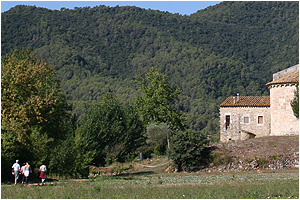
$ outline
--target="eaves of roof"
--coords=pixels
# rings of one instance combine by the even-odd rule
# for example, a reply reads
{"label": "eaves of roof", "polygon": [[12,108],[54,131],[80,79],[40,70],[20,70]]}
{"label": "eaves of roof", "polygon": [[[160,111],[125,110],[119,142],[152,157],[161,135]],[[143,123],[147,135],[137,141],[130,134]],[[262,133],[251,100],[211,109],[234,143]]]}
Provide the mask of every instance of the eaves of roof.
{"label": "eaves of roof", "polygon": [[230,96],[232,97],[228,97],[220,106],[221,107],[270,107],[270,97],[268,96],[241,96],[237,97]]}
{"label": "eaves of roof", "polygon": [[266,86],[277,85],[292,84],[300,83],[299,82],[299,71],[295,72],[291,74],[281,78],[273,81],[266,84]]}

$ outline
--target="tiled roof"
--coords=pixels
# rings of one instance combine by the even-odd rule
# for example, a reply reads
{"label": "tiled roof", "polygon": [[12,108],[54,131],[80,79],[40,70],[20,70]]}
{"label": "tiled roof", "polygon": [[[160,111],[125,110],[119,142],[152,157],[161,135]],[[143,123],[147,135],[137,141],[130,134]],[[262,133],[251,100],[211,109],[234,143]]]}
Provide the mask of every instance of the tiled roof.
{"label": "tiled roof", "polygon": [[232,97],[228,97],[220,106],[221,107],[270,107],[270,97],[268,96],[240,96],[238,101],[238,97],[236,95],[235,97],[231,96]]}
{"label": "tiled roof", "polygon": [[291,74],[281,78],[273,81],[266,84],[268,86],[278,84],[283,84],[294,83],[298,83],[299,81],[299,71],[298,71],[296,72],[295,72]]}

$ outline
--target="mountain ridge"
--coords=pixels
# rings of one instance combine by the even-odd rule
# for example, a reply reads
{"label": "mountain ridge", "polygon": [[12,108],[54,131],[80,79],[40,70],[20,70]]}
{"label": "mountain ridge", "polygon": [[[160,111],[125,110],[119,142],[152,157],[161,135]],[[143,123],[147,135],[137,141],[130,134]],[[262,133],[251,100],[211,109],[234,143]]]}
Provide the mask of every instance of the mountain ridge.
{"label": "mountain ridge", "polygon": [[17,6],[2,14],[2,56],[16,48],[30,48],[39,56],[54,66],[68,100],[73,103],[76,113],[81,114],[90,104],[99,100],[104,93],[111,91],[115,92],[123,102],[128,103],[134,101],[137,94],[134,78],[136,74],[146,74],[151,67],[160,68],[164,74],[168,75],[172,84],[178,84],[183,91],[176,106],[187,113],[190,127],[209,134],[218,132],[218,106],[225,98],[238,92],[242,95],[267,95],[269,92],[265,84],[272,80],[272,73],[296,64],[298,60],[299,2],[223,2],[199,11],[189,16],[185,16],[152,10],[147,10],[136,7],[113,7],[99,6],[92,8],[82,8],[54,10],[29,6]]}

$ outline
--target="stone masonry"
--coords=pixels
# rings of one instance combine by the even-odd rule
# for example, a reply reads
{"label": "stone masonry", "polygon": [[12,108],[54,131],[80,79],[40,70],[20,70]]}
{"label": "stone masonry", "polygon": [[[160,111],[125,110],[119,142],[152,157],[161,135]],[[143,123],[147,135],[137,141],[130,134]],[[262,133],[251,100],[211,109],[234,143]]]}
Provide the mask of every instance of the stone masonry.
{"label": "stone masonry", "polygon": [[275,87],[271,88],[270,92],[271,100],[271,114],[272,118],[271,127],[271,135],[292,135],[299,134],[299,120],[294,116],[291,105],[291,101],[293,100],[295,89],[296,91],[296,86],[290,85],[292,86],[279,87]]}
{"label": "stone masonry", "polygon": [[[270,107],[220,107],[220,125],[221,123],[220,132],[220,142],[227,142],[231,140],[235,141],[236,140],[243,140],[255,137],[269,136],[270,132],[270,124],[271,120],[270,115]],[[257,121],[260,116],[263,121]],[[230,120],[228,126],[228,121],[226,125],[226,121]]]}

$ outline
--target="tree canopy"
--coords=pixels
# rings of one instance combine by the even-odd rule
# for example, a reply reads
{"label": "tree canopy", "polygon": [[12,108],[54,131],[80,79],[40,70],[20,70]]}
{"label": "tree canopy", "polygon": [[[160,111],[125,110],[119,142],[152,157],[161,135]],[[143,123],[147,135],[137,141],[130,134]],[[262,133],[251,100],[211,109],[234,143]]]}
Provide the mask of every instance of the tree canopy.
{"label": "tree canopy", "polygon": [[136,106],[140,114],[142,121],[147,125],[151,123],[167,123],[171,129],[178,130],[184,129],[185,125],[185,119],[182,113],[174,108],[175,101],[176,101],[180,92],[178,85],[171,86],[168,79],[167,75],[163,75],[157,70],[151,68],[150,72],[146,74],[145,79],[138,77],[137,82],[138,80],[139,86],[139,90],[143,94],[137,98],[136,102]]}
{"label": "tree canopy", "polygon": [[129,105],[122,105],[114,95],[106,94],[101,102],[89,108],[80,121],[80,123],[75,133],[75,148],[78,152],[75,162],[77,166],[81,166],[78,173],[87,174],[88,165],[94,164],[92,165],[102,166],[117,161],[124,161],[128,158],[130,158],[134,155],[136,148],[140,146],[143,141],[143,125],[133,107]]}
{"label": "tree canopy", "polygon": [[52,66],[43,61],[38,59],[33,53],[27,50],[17,50],[3,57],[2,56],[1,97],[1,147],[2,169],[7,171],[7,165],[17,157],[25,160],[30,160],[34,163],[48,161],[48,154],[51,148],[60,139],[65,139],[65,122],[72,117],[69,113],[70,107],[67,103],[65,97],[62,92]]}

